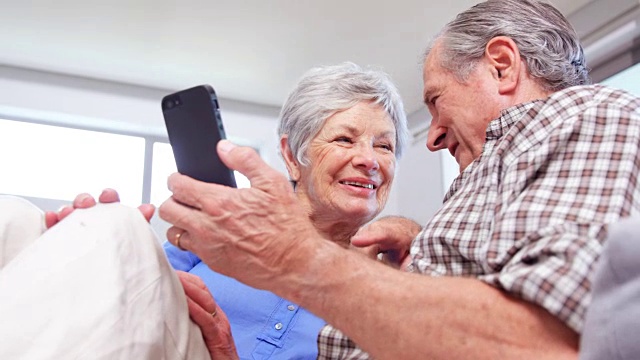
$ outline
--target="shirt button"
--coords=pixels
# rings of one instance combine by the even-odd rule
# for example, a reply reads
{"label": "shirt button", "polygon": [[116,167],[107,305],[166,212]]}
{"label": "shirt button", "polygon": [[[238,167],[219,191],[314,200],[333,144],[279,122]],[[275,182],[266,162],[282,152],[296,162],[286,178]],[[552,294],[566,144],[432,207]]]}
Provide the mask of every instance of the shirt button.
{"label": "shirt button", "polygon": [[291,311],[295,310],[295,306],[293,305],[288,305],[287,308],[290,312]]}
{"label": "shirt button", "polygon": [[283,328],[283,324],[282,323],[278,323],[273,327],[277,330],[281,330]]}

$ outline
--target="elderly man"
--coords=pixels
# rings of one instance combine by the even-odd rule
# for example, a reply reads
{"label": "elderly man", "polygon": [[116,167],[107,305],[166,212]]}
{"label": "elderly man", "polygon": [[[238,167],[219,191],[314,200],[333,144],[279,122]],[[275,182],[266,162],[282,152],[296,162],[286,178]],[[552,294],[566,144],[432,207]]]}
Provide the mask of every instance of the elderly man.
{"label": "elderly man", "polygon": [[174,225],[167,233],[171,242],[181,233],[180,245],[196,253],[210,268],[258,288],[268,289],[307,308],[341,330],[326,329],[318,340],[322,358],[363,358],[368,356],[353,344],[357,344],[374,358],[401,359],[508,359],[577,359],[579,338],[590,299],[591,277],[610,223],[640,211],[640,185],[636,177],[640,170],[640,100],[623,92],[588,84],[584,56],[576,34],[566,19],[553,6],[534,0],[489,0],[462,13],[444,28],[428,49],[424,66],[424,99],[433,117],[427,145],[431,151],[446,149],[457,159],[461,173],[447,194],[442,208],[423,229],[407,219],[388,218],[374,224],[351,240],[356,245],[375,245],[381,250],[402,254],[410,245],[409,272],[403,272],[363,257],[354,257],[343,248],[322,240],[298,206],[285,178],[263,163],[255,152],[222,141],[217,149],[227,165],[249,177],[253,188],[240,190],[199,183],[176,173],[168,181],[174,196],[160,208],[160,215]]}

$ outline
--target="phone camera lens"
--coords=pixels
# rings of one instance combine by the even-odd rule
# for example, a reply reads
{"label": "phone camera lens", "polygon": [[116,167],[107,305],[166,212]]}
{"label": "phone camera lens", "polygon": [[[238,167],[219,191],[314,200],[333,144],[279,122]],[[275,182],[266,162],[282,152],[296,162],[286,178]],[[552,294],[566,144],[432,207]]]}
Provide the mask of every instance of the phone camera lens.
{"label": "phone camera lens", "polygon": [[164,109],[172,109],[181,106],[182,104],[180,97],[176,96],[172,96],[163,100],[163,104],[162,105]]}
{"label": "phone camera lens", "polygon": [[173,109],[174,106],[178,105],[178,100],[171,99],[167,99],[166,101],[165,99],[164,105],[165,109]]}

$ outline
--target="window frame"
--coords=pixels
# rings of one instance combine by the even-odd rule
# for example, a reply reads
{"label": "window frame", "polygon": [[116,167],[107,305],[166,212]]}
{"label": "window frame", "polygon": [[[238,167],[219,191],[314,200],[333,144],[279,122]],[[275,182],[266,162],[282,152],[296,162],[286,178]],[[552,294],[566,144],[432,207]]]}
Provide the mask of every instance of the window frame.
{"label": "window frame", "polygon": [[[51,126],[72,129],[92,131],[96,132],[136,137],[144,139],[144,149],[143,164],[142,188],[140,203],[143,204],[150,203],[151,196],[153,153],[153,147],[156,142],[169,144],[168,136],[162,136],[146,133],[142,131],[128,130],[107,127],[76,123],[67,123],[63,124],[53,121],[46,120],[28,116],[17,116],[14,114],[6,114],[0,110],[0,119],[40,125]],[[240,146],[250,146],[261,156],[260,148],[247,144],[247,140],[237,139],[232,140]],[[30,199],[39,199],[29,196],[23,196]],[[61,199],[51,199],[56,201]]]}

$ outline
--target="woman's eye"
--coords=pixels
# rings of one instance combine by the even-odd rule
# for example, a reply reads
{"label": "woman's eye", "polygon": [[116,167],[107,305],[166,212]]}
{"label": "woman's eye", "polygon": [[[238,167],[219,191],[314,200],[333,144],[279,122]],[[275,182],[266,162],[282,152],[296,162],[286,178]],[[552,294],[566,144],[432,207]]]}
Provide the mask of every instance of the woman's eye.
{"label": "woman's eye", "polygon": [[334,140],[334,141],[339,142],[343,142],[350,143],[352,142],[350,138],[343,136],[341,137],[339,137]]}
{"label": "woman's eye", "polygon": [[388,144],[381,144],[379,145],[378,146],[378,147],[384,149],[388,151],[393,152],[393,148],[392,145]]}

